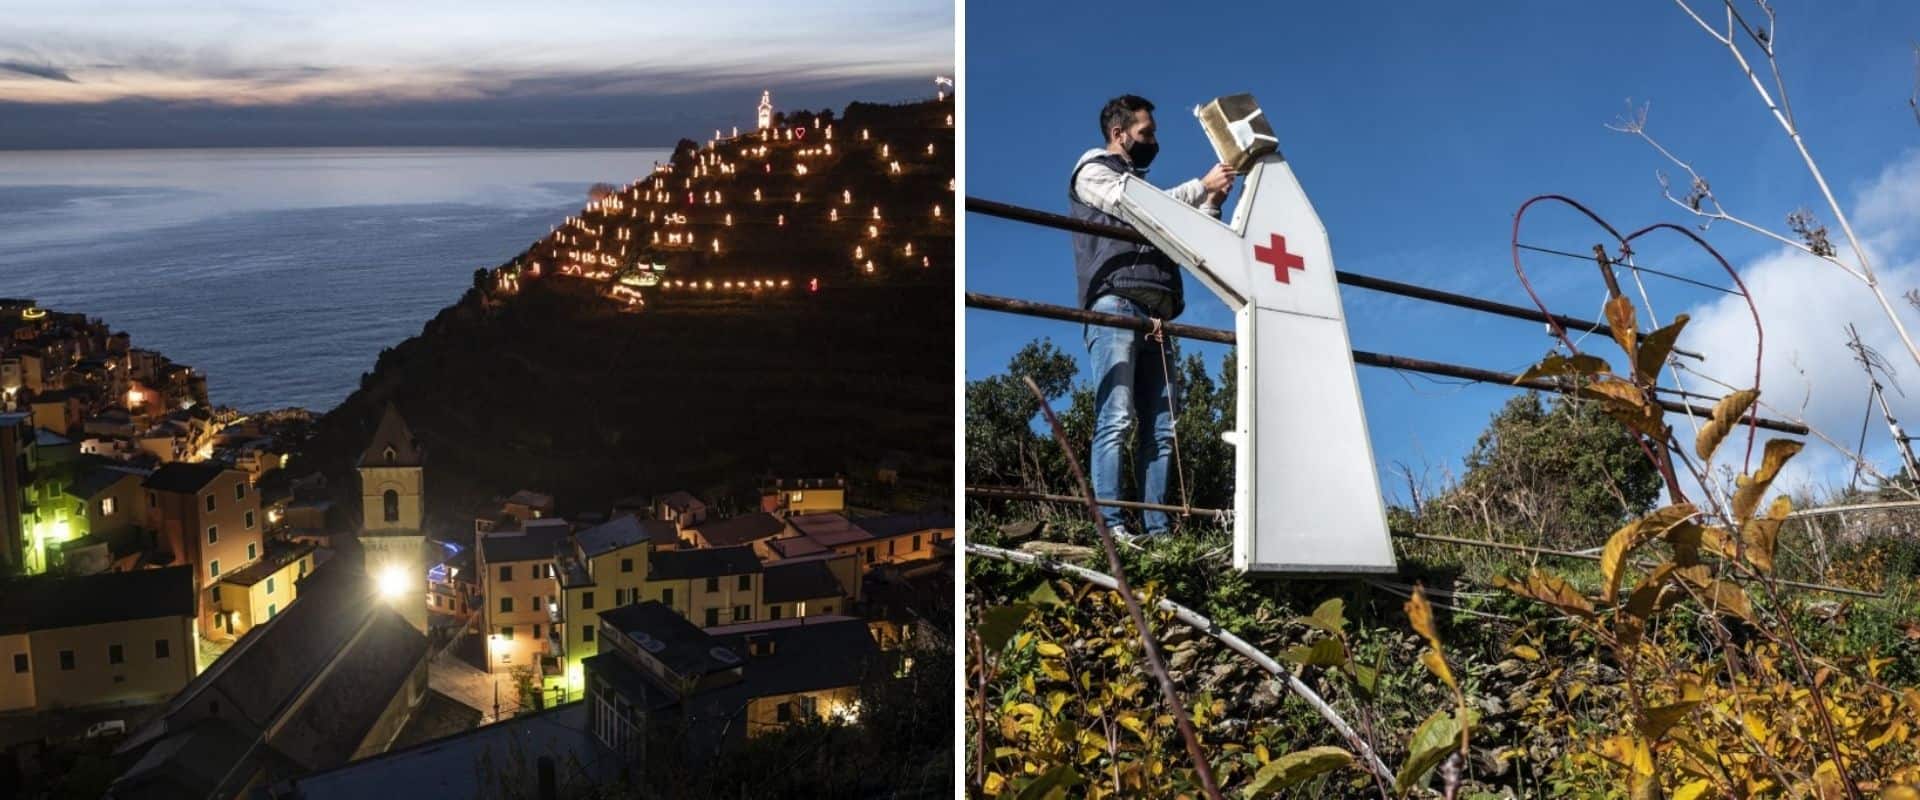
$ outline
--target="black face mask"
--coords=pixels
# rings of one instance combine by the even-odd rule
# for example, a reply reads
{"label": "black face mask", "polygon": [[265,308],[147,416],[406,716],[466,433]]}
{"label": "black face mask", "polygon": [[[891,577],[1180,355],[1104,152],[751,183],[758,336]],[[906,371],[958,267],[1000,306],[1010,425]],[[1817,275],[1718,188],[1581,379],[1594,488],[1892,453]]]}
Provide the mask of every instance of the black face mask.
{"label": "black face mask", "polygon": [[1133,167],[1142,170],[1146,170],[1157,155],[1159,149],[1156,142],[1136,139],[1125,148],[1127,156]]}

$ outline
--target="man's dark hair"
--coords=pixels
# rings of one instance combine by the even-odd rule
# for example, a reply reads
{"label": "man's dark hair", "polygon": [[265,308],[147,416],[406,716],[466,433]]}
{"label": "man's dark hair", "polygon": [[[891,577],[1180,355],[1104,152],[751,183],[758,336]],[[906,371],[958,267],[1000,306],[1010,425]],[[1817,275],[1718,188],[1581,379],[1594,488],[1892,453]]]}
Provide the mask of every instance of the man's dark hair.
{"label": "man's dark hair", "polygon": [[1136,95],[1126,94],[1108,100],[1100,113],[1100,128],[1103,141],[1108,141],[1111,136],[1110,131],[1116,127],[1126,127],[1131,123],[1134,113],[1142,110],[1152,112],[1155,107],[1150,101]]}

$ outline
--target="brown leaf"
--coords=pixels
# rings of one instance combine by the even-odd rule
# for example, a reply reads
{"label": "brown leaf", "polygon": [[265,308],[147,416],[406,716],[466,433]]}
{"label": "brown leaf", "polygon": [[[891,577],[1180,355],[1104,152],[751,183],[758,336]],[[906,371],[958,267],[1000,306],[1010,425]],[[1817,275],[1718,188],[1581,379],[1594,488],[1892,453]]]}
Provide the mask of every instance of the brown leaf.
{"label": "brown leaf", "polygon": [[1673,323],[1652,332],[1641,342],[1639,351],[1635,357],[1636,376],[1649,387],[1658,383],[1659,373],[1673,349],[1679,334],[1689,320],[1688,314],[1679,314]]}
{"label": "brown leaf", "polygon": [[1757,517],[1747,522],[1743,531],[1746,559],[1761,571],[1771,573],[1774,568],[1774,558],[1779,530],[1792,511],[1791,501],[1785,494],[1776,496],[1765,517]]}
{"label": "brown leaf", "polygon": [[1404,606],[1413,629],[1437,647],[1438,639],[1433,623],[1431,606],[1420,587],[1416,586],[1415,590]]}
{"label": "brown leaf", "polygon": [[1496,587],[1555,607],[1590,620],[1595,616],[1591,603],[1564,579],[1548,573],[1544,573],[1535,568],[1524,581],[1514,581],[1498,575],[1494,581]]}
{"label": "brown leaf", "polygon": [[1708,610],[1738,617],[1749,622],[1753,621],[1751,603],[1744,590],[1731,582],[1712,577],[1704,565],[1675,569],[1676,575],[1696,588]]}
{"label": "brown leaf", "polygon": [[1582,395],[1599,400],[1609,414],[1635,432],[1659,439],[1665,439],[1665,427],[1661,408],[1648,401],[1641,389],[1633,384],[1623,380],[1609,377],[1597,380],[1582,387]]}
{"label": "brown leaf", "polygon": [[1637,326],[1635,309],[1630,299],[1623,295],[1616,295],[1609,300],[1605,307],[1607,321],[1615,340],[1627,355],[1629,363],[1637,363]]}
{"label": "brown leaf", "polygon": [[1604,578],[1603,599],[1608,604],[1616,602],[1622,567],[1631,552],[1645,542],[1657,536],[1662,536],[1697,513],[1693,505],[1684,503],[1659,509],[1622,527],[1610,536],[1603,551],[1600,563]]}
{"label": "brown leaf", "polygon": [[1734,513],[1736,522],[1743,525],[1753,516],[1759,501],[1786,462],[1803,448],[1803,442],[1789,439],[1774,439],[1767,442],[1762,464],[1757,472],[1750,476],[1740,476],[1733,499]]}
{"label": "brown leaf", "polygon": [[1758,397],[1758,390],[1748,389],[1726,394],[1714,407],[1711,420],[1702,426],[1696,438],[1696,453],[1703,462],[1708,461],[1721,442],[1744,415]]}
{"label": "brown leaf", "polygon": [[1535,379],[1576,375],[1592,376],[1611,373],[1611,367],[1605,360],[1593,355],[1581,354],[1569,357],[1553,352],[1531,367],[1517,379],[1516,383]]}

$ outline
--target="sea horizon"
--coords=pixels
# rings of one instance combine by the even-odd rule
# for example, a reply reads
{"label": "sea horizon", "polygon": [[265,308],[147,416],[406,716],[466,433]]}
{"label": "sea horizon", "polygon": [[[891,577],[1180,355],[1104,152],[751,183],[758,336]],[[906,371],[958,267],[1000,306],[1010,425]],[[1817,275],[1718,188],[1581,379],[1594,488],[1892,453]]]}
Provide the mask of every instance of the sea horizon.
{"label": "sea horizon", "polygon": [[347,146],[0,150],[0,296],[30,297],[46,308],[85,314],[131,334],[135,346],[154,350],[207,375],[212,402],[250,411],[298,406],[322,414],[350,394],[382,350],[408,338],[470,286],[474,270],[502,264],[586,203],[589,186],[635,180],[671,153],[669,148]]}

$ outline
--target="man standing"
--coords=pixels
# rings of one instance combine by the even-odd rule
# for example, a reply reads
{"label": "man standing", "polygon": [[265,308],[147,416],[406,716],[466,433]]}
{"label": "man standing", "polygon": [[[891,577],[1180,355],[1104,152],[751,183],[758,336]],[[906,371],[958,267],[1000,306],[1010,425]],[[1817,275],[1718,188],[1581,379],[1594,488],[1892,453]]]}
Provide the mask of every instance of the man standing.
{"label": "man standing", "polygon": [[[1119,499],[1122,439],[1129,424],[1137,423],[1135,475],[1145,503],[1164,503],[1168,463],[1173,454],[1172,371],[1176,361],[1172,352],[1161,353],[1161,343],[1138,331],[1089,324],[1085,336],[1096,383],[1095,421],[1090,457],[1093,489],[1101,499]],[[1156,247],[1087,234],[1074,234],[1073,242],[1080,306],[1098,312],[1165,321],[1177,317],[1184,308],[1181,268]],[[1117,210],[1127,177],[1143,178],[1158,149],[1152,103],[1136,95],[1123,95],[1108,101],[1099,114],[1105,147],[1090,150],[1078,159],[1070,183],[1071,216],[1082,221],[1127,227]],[[1169,189],[1168,195],[1217,216],[1236,175],[1228,165],[1217,164],[1203,176]],[[1139,545],[1138,537],[1125,527],[1120,509],[1104,508],[1104,519],[1121,541]],[[1167,534],[1170,520],[1165,512],[1151,511],[1142,514],[1144,536]]]}

